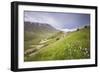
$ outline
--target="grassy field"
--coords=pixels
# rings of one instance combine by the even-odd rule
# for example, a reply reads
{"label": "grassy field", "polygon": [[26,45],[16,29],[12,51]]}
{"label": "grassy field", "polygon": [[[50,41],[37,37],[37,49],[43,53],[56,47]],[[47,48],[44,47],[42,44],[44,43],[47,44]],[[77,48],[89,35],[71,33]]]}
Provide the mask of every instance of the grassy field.
{"label": "grassy field", "polygon": [[[57,34],[56,35],[51,37],[46,40],[47,41],[43,43],[39,43],[38,41],[38,46],[36,45],[32,45],[36,48],[41,45],[43,46],[34,52],[33,53],[33,55],[29,55],[32,54],[32,51],[31,53],[24,56],[24,61],[39,61],[54,60],[64,60],[79,59],[86,59],[90,58],[90,28],[88,27],[86,28],[80,29],[80,30],[68,33],[64,36],[63,37],[64,33],[61,32]],[[31,42],[32,44],[32,41]]]}

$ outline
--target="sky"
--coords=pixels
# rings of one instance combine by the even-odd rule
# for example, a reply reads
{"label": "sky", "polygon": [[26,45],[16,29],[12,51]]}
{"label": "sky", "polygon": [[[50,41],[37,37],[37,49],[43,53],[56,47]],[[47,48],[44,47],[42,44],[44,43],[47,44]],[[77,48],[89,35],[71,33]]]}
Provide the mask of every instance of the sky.
{"label": "sky", "polygon": [[54,28],[66,31],[71,31],[81,27],[84,27],[86,25],[90,25],[90,14],[75,13],[68,13],[54,12],[46,12],[32,11],[24,11],[24,21],[34,22],[45,23],[46,23],[54,27]]}

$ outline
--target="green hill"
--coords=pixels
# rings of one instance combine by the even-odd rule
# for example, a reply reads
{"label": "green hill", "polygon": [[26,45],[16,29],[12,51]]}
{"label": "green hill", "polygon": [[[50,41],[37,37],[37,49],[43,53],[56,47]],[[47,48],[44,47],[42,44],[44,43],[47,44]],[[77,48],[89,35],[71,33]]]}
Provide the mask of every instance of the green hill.
{"label": "green hill", "polygon": [[44,39],[49,37],[57,33],[59,31],[57,30],[53,27],[48,24],[44,23],[32,22],[24,22],[24,50],[26,50],[31,48],[33,48],[29,46],[32,45],[34,45],[39,43],[41,39]]}
{"label": "green hill", "polygon": [[[38,52],[32,55],[28,56],[28,55],[24,57],[24,61],[39,61],[54,60],[64,60],[79,59],[86,59],[90,58],[90,28],[88,27],[86,28],[80,29],[76,31],[64,34],[65,33],[59,32],[56,36],[49,38],[48,38],[46,42],[42,43],[42,45],[44,45]],[[66,36],[63,36],[64,35]]]}

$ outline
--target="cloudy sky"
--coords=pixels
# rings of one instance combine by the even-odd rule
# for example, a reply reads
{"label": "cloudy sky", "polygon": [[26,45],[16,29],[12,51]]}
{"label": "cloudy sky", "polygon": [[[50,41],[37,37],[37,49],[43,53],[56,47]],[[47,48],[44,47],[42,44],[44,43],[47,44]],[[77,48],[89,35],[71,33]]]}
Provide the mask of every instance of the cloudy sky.
{"label": "cloudy sky", "polygon": [[86,25],[90,25],[90,15],[89,14],[85,14],[73,13],[61,13],[57,12],[59,13],[53,12],[40,12],[34,11],[36,12],[32,11],[24,11],[24,21],[36,22],[43,23],[47,23],[54,27],[54,28],[59,29],[70,29],[68,30],[73,29],[74,29],[82,27]]}

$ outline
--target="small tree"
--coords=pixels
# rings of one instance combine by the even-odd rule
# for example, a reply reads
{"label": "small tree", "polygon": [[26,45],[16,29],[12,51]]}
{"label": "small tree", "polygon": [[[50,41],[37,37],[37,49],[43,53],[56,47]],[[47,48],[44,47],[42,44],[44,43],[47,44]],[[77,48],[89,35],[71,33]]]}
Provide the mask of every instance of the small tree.
{"label": "small tree", "polygon": [[79,28],[77,28],[77,31],[79,31]]}
{"label": "small tree", "polygon": [[89,26],[84,26],[84,28],[87,28]]}
{"label": "small tree", "polygon": [[59,40],[59,38],[56,38],[56,40]]}

